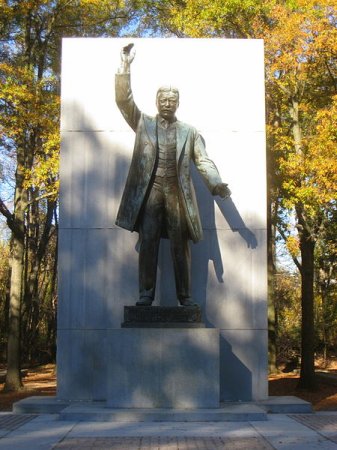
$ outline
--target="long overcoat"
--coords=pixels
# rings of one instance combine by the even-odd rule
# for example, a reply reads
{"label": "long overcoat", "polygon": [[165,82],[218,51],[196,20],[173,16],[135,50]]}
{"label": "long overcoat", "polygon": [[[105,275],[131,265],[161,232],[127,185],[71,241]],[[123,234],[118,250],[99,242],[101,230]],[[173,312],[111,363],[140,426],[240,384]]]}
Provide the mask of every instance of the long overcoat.
{"label": "long overcoat", "polygon": [[[138,231],[142,207],[147,198],[155,173],[158,157],[157,118],[146,115],[139,110],[133,99],[129,74],[116,74],[115,82],[116,102],[125,119],[136,134],[132,160],[116,220],[116,225],[131,231]],[[190,171],[190,161],[192,160],[212,194],[216,185],[222,182],[215,164],[209,159],[205,150],[205,144],[203,139],[196,129],[177,120],[176,125],[176,155],[180,200],[184,211],[189,232],[190,239],[196,242],[202,239],[202,228]]]}

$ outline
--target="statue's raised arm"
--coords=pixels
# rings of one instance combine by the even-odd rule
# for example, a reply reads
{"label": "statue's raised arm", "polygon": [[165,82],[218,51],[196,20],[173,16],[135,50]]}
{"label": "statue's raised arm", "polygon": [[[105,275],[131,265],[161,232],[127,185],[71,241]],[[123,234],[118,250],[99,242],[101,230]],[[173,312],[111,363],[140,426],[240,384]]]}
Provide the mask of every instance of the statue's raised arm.
{"label": "statue's raised arm", "polygon": [[129,45],[123,47],[120,53],[121,59],[121,63],[115,77],[115,93],[116,103],[126,121],[135,132],[141,116],[141,113],[134,101],[132,92],[130,76],[130,66],[135,56],[135,51],[133,48],[134,44],[130,43]]}

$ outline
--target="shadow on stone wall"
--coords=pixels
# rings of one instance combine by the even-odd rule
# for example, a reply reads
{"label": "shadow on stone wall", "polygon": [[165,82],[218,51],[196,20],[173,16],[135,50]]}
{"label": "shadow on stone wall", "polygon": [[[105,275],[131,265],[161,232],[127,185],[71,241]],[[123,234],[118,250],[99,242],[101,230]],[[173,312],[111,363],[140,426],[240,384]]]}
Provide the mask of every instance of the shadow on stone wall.
{"label": "shadow on stone wall", "polygon": [[[223,302],[226,302],[227,294],[231,281],[227,267],[233,264],[232,260],[223,261],[218,238],[218,232],[227,234],[231,242],[231,233],[238,233],[244,242],[247,249],[254,251],[259,246],[256,236],[245,224],[235,204],[231,198],[225,200],[211,195],[194,167],[192,172],[204,234],[203,240],[195,245],[191,243],[192,263],[192,291],[194,300],[201,306],[204,321],[207,327],[217,326],[209,317],[206,310],[214,308],[212,304],[212,293],[209,289],[210,270],[214,273],[211,283],[216,283],[221,286]],[[236,355],[230,343],[224,336],[220,334],[220,352],[221,356],[220,371],[220,397],[222,401],[250,401],[252,397],[252,373],[247,367]],[[162,240],[161,247],[161,256],[159,260],[159,271],[161,291],[161,306],[174,306],[176,301],[174,275],[172,264],[167,263],[170,258],[169,240]],[[215,205],[216,203],[224,219],[221,232],[216,230],[215,215]],[[244,337],[239,334],[234,337],[236,349],[242,347],[248,347]],[[237,304],[237,314],[244,318],[249,312],[243,309],[244,305]],[[245,292],[237,292],[237,298],[245,297]],[[236,257],[234,248],[231,257]],[[245,287],[240,285],[240,289]],[[251,318],[247,318],[248,323]]]}

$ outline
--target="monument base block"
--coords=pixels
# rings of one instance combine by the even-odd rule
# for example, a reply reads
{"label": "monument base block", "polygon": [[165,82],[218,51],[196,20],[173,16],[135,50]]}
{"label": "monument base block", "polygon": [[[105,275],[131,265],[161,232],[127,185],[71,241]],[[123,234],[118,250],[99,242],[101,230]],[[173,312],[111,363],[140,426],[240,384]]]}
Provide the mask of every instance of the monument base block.
{"label": "monument base block", "polygon": [[202,328],[127,328],[109,330],[107,338],[109,351],[108,364],[107,407],[118,408],[214,408],[219,407],[219,330]]}

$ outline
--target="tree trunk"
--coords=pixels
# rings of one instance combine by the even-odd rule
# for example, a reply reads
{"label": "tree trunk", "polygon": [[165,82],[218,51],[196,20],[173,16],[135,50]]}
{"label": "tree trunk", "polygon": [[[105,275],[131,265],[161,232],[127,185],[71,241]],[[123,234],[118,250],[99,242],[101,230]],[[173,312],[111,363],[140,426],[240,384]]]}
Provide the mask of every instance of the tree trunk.
{"label": "tree trunk", "polygon": [[274,286],[275,284],[275,228],[271,220],[272,214],[272,205],[269,197],[268,214],[267,242],[268,244],[267,254],[268,286],[268,350],[269,372],[273,373],[277,372],[277,343],[276,339],[277,335],[277,322],[274,299],[275,300]]}
{"label": "tree trunk", "polygon": [[38,203],[31,205],[30,214],[27,214],[27,228],[30,228],[29,244],[26,250],[26,272],[23,303],[24,309],[22,313],[22,329],[24,340],[27,343],[25,355],[28,360],[34,358],[38,355],[37,346],[39,331],[39,323],[41,319],[41,314],[40,307],[46,300],[39,286],[39,279],[41,282],[41,265],[46,254],[51,236],[53,215],[56,207],[56,202],[52,200],[47,200],[47,210],[42,233],[39,229]]}
{"label": "tree trunk", "polygon": [[22,284],[24,246],[22,240],[18,237],[13,236],[12,241],[11,272],[10,292],[9,315],[9,328],[7,346],[7,371],[4,389],[4,391],[17,391],[21,389],[22,385],[20,373],[20,328],[21,306]]}
{"label": "tree trunk", "polygon": [[314,390],[316,385],[314,359],[315,341],[314,314],[314,256],[315,242],[313,237],[304,228],[300,234],[300,246],[302,262],[301,275],[301,299],[302,313],[301,336],[301,365],[300,378],[298,386],[303,389]]}
{"label": "tree trunk", "polygon": [[[273,151],[275,144],[275,139],[270,136],[267,148],[267,221],[267,261],[268,283],[267,306],[268,304],[268,352],[269,372],[274,373],[278,371],[277,362],[277,313],[275,300],[275,284],[276,266],[275,262],[276,248],[275,248],[277,213],[277,182],[275,179],[276,168],[275,159]],[[273,125],[276,129],[279,125],[280,114],[278,110],[275,115]],[[267,109],[272,108],[271,104],[267,102]]]}
{"label": "tree trunk", "polygon": [[[299,385],[300,388],[311,390],[315,389],[316,385],[315,381],[314,358],[314,262],[315,239],[310,228],[308,221],[305,216],[303,206],[300,202],[295,206],[299,227],[299,232],[301,259],[301,265],[300,269],[301,277],[301,304],[302,312],[301,335],[301,367]],[[296,93],[291,100],[291,106],[289,111],[292,118],[292,133],[294,140],[295,152],[299,155],[303,154],[302,145],[302,135],[299,117],[299,105]]]}
{"label": "tree trunk", "polygon": [[24,150],[21,148],[17,155],[16,183],[14,205],[14,212],[10,218],[7,214],[7,221],[12,231],[11,273],[10,284],[9,317],[9,331],[7,345],[7,371],[4,389],[6,391],[17,391],[21,389],[22,385],[20,371],[20,338],[21,316],[21,305],[23,286],[24,266],[25,230],[24,223],[25,215],[25,211],[27,203],[26,198],[26,192],[23,188],[24,174]]}

